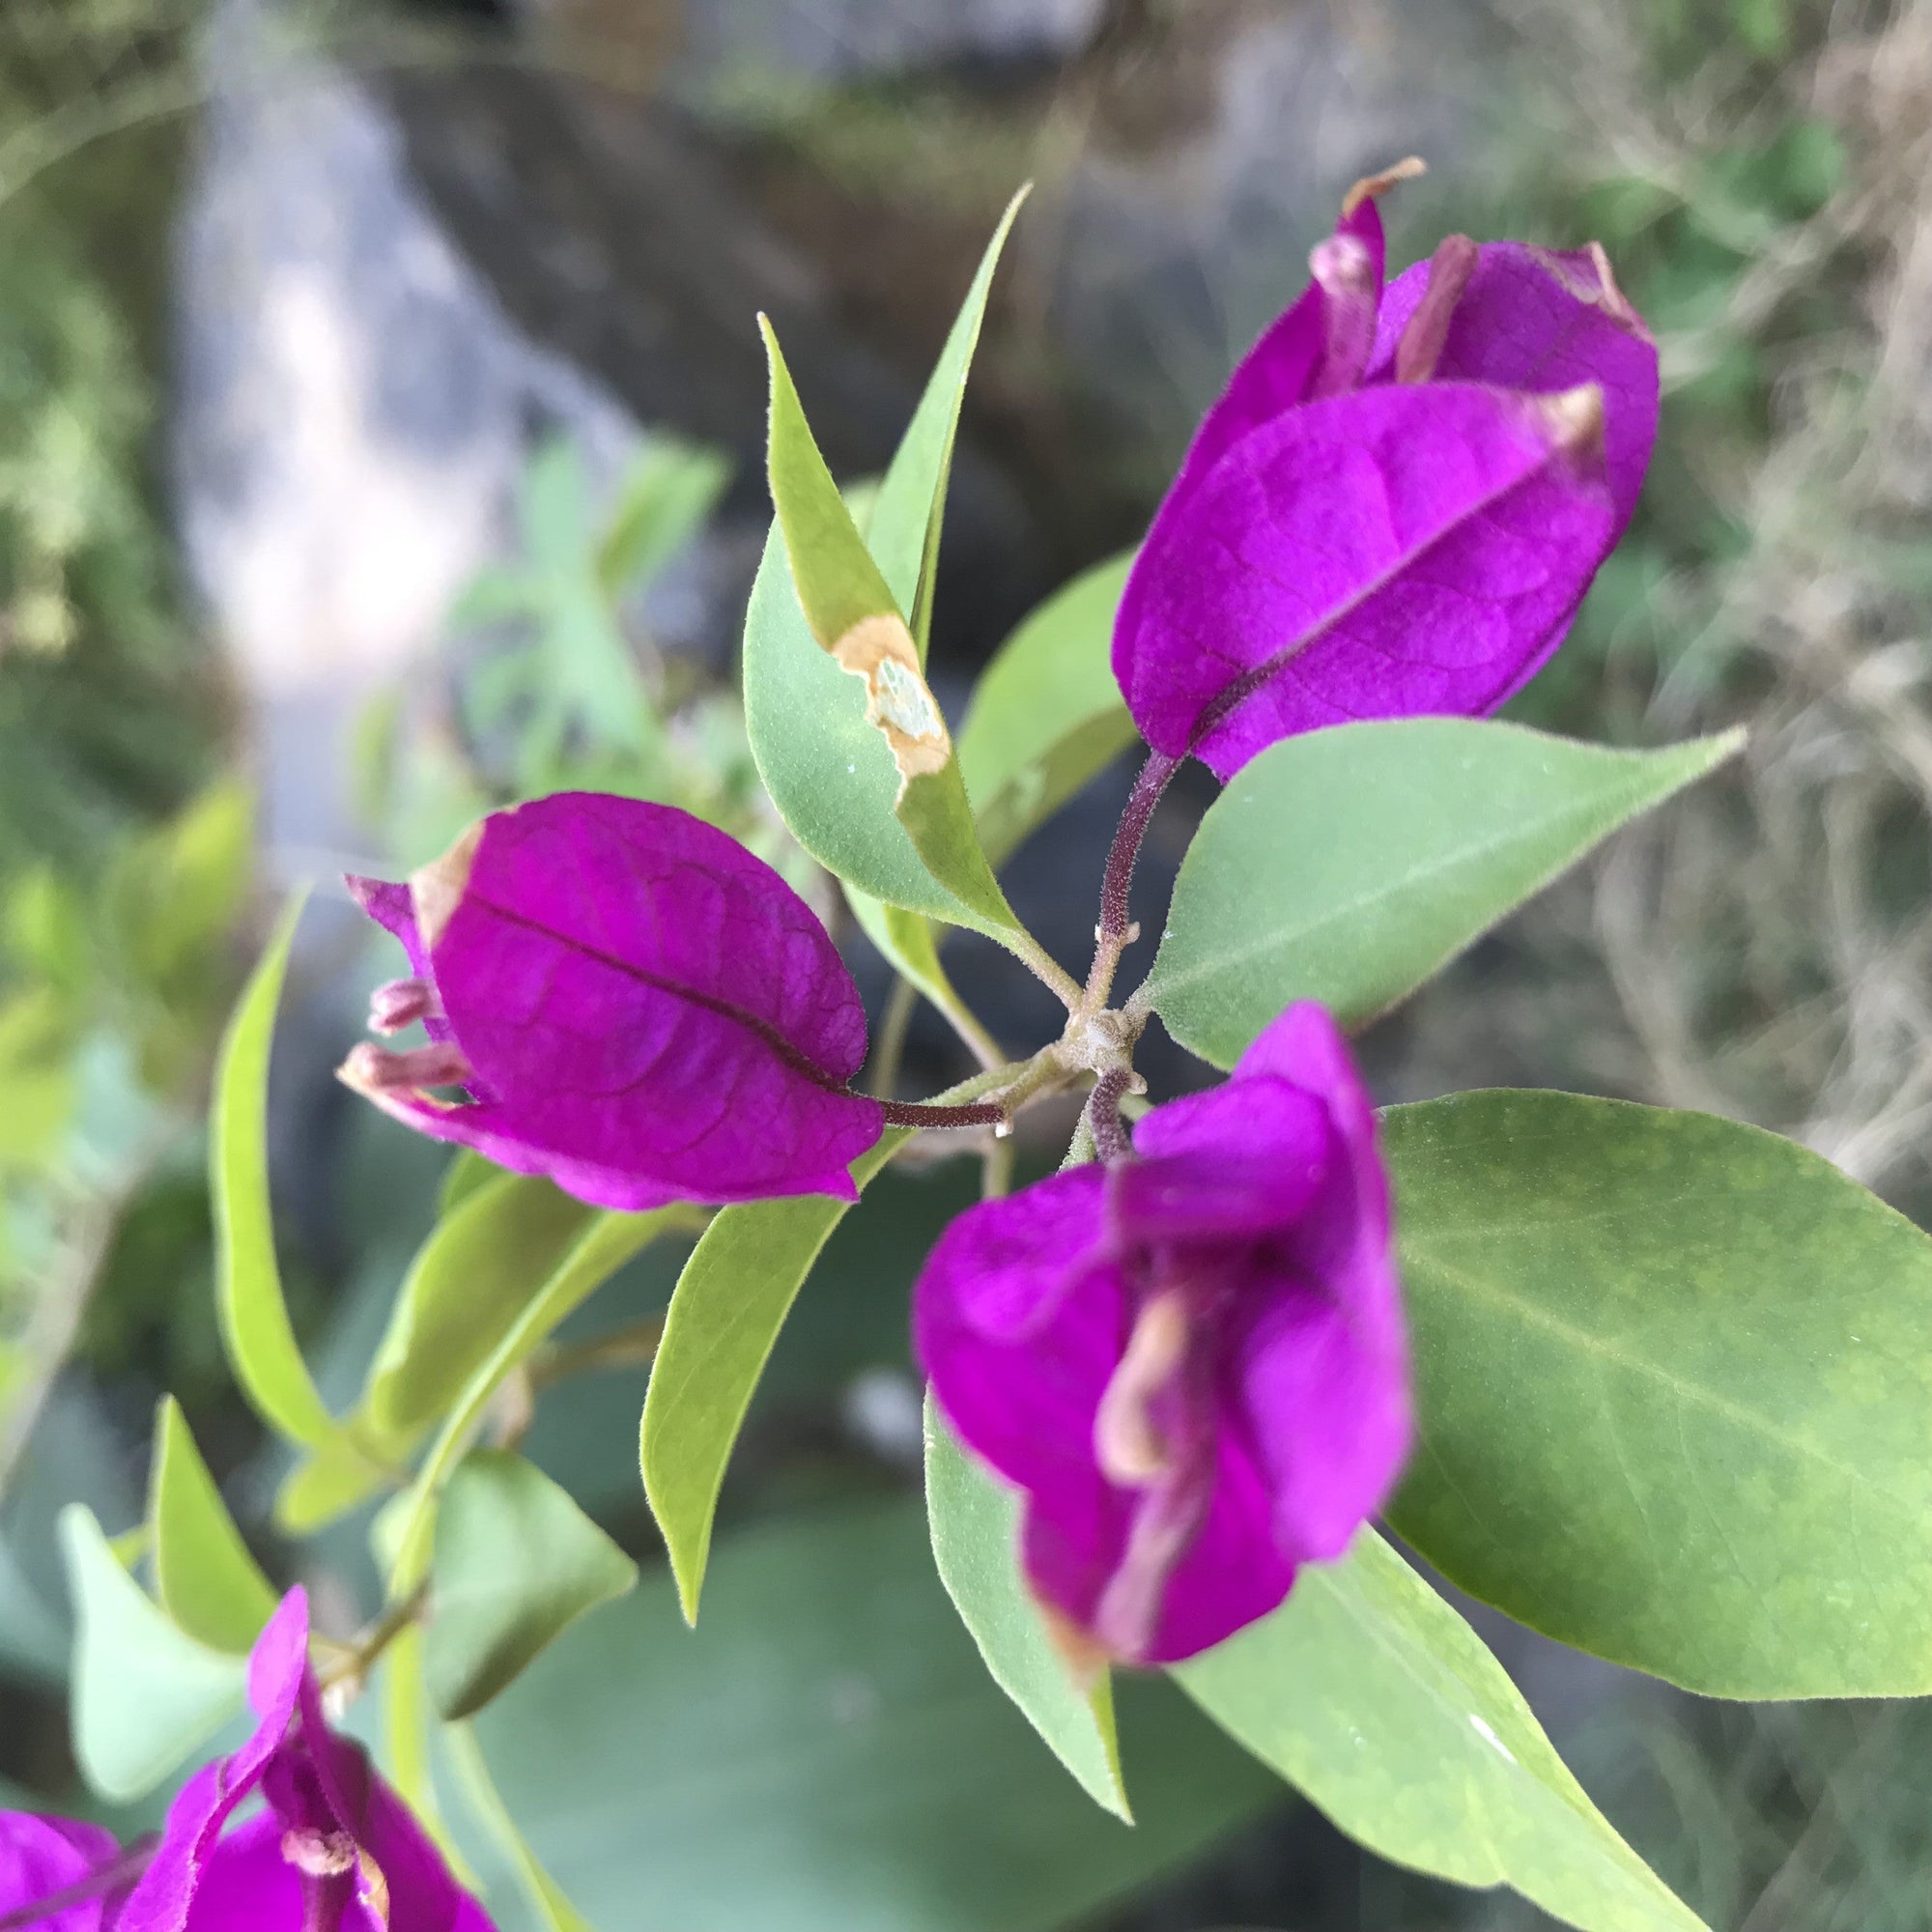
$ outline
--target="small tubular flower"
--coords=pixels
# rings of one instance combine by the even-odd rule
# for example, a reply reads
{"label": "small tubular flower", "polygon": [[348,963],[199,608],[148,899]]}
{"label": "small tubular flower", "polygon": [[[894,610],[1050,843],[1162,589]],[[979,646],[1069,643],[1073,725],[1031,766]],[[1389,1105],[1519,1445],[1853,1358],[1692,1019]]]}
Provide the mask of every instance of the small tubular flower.
{"label": "small tubular flower", "polygon": [[[348,883],[366,912],[403,942],[412,975],[376,989],[371,1027],[384,1034],[420,1020],[430,1043],[399,1054],[367,1042],[351,1053],[340,1077],[398,1119],[522,1173],[540,1173],[593,1205],[635,1211],[680,1200],[724,1204],[815,1191],[856,1199],[846,1168],[882,1131],[881,1105],[845,1090],[866,1057],[866,1022],[856,986],[821,923],[776,872],[724,833],[679,810],[612,796],[567,792],[489,815],[405,885],[353,877]],[[437,1097],[435,1087],[465,1089],[466,1102]]]}
{"label": "small tubular flower", "polygon": [[1260,339],[1204,420],[1135,564],[1116,622],[1113,667],[1135,721],[1156,753],[1198,755],[1225,781],[1264,747],[1289,735],[1350,720],[1491,711],[1520,688],[1557,647],[1596,572],[1631,517],[1656,435],[1658,355],[1641,320],[1619,293],[1600,247],[1571,254],[1453,237],[1384,290],[1385,246],[1375,196],[1413,167],[1357,185],[1334,234],[1313,251],[1309,289]]}
{"label": "small tubular flower", "polygon": [[1302,1563],[1336,1558],[1391,1490],[1411,1439],[1406,1350],[1384,1175],[1370,1105],[1338,1030],[1319,1006],[1293,1006],[1257,1039],[1224,1086],[1152,1110],[1135,1127],[1133,1158],[1074,1169],[967,1211],[939,1240],[914,1291],[915,1346],[940,1409],[969,1448],[1026,1494],[1021,1555],[1035,1594],[1069,1628],[1076,1648],[1131,1663],[1171,1663],[1213,1645],[1281,1603]]}
{"label": "small tubular flower", "polygon": [[[250,1661],[249,1694],[260,1723],[252,1738],[231,1756],[206,1766],[186,1782],[171,1807],[160,1845],[118,1916],[102,1932],[491,1932],[491,1922],[477,1902],[459,1888],[435,1847],[400,1798],[372,1771],[361,1747],[330,1731],[309,1660],[306,1595],[298,1587],[286,1596],[257,1642]],[[257,1793],[267,1802],[262,1812],[228,1830],[234,1813]]]}

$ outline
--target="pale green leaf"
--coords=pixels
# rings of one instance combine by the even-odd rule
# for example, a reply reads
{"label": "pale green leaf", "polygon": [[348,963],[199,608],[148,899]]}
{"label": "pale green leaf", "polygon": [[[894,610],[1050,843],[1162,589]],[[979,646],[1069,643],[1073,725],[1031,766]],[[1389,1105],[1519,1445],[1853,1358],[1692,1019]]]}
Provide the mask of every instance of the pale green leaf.
{"label": "pale green leaf", "polygon": [[511,1864],[546,1932],[593,1932],[589,1922],[579,1913],[531,1850],[498,1792],[482,1747],[468,1724],[456,1724],[446,1732],[447,1745],[473,1811]]}
{"label": "pale green leaf", "polygon": [[391,1598],[401,1600],[416,1587],[427,1567],[436,1504],[442,1489],[499,1386],[599,1288],[650,1242],[664,1235],[695,1231],[704,1223],[704,1210],[676,1206],[642,1213],[601,1212],[595,1216],[466,1386],[449,1412],[411,1490],[392,1500],[388,1541],[394,1549],[389,1583]]}
{"label": "pale green leaf", "polygon": [[1181,868],[1160,952],[1142,994],[1181,1044],[1225,1069],[1292,1000],[1318,1000],[1349,1027],[1363,1023],[1400,1001],[1485,931],[1624,823],[1703,775],[1738,749],[1739,733],[1651,752],[1621,751],[1571,742],[1497,722],[1421,718],[1342,726],[1293,737],[1270,748],[1236,774],[1204,818]]}
{"label": "pale green leaf", "polygon": [[998,1064],[1004,1056],[953,986],[938,956],[938,934],[924,916],[883,903],[848,885],[842,889],[858,924],[893,968],[915,986],[971,1042],[989,1065]]}
{"label": "pale green leaf", "polygon": [[[714,1513],[726,1463],[764,1367],[795,1297],[850,1203],[815,1194],[724,1208],[695,1248],[675,1289],[649,1381],[640,1425],[640,1463],[644,1489],[668,1548],[686,1620],[695,1623],[708,1556]],[[909,1136],[909,1129],[893,1128],[850,1171],[863,1188]]]}
{"label": "pale green leaf", "polygon": [[118,1560],[90,1511],[75,1503],[61,1513],[60,1534],[77,1623],[71,1712],[74,1753],[91,1788],[107,1800],[127,1803],[151,1791],[211,1739],[244,1703],[245,1662],[194,1642],[156,1607]]}
{"label": "pale green leaf", "polygon": [[369,1424],[382,1435],[404,1436],[439,1421],[561,1261],[595,1211],[542,1178],[495,1173],[443,1215],[420,1250],[402,1284],[385,1335],[372,1365],[362,1406]]}
{"label": "pale green leaf", "polygon": [[1171,1673],[1212,1717],[1356,1840],[1388,1860],[1470,1886],[1509,1885],[1554,1916],[1588,1932],[1698,1932],[1700,1924],[1613,1831],[1562,1763],[1506,1673],[1465,1621],[1366,1527],[1339,1564],[1304,1566],[1284,1607]]}
{"label": "pale green leaf", "polygon": [[635,1587],[638,1568],[562,1489],[523,1458],[503,1451],[472,1450],[450,1475],[437,1514],[431,1575],[433,1614],[424,1638],[424,1666],[432,1701],[446,1721],[468,1718],[497,1695],[536,1656],[582,1615]]}
{"label": "pale green leaf", "polygon": [[217,1652],[246,1655],[272,1612],[278,1598],[241,1536],[173,1397],[165,1397],[157,1408],[148,1518],[156,1589],[163,1609],[185,1634]]}
{"label": "pale green leaf", "polygon": [[983,847],[994,867],[1138,737],[1113,672],[1110,651],[1115,614],[1133,560],[1130,554],[1094,565],[1044,601],[1014,631],[980,674],[957,739],[957,753]]}
{"label": "pale green leaf", "polygon": [[1932,1692],[1932,1240],[1820,1157],[1781,1138],[1724,1120],[1553,1093],[1487,1092],[1390,1111],[1385,1117],[1423,1436],[1390,1518],[1403,1536],[1456,1583],[1551,1636],[1708,1694],[1759,1699]]}
{"label": "pale green leaf", "polygon": [[266,1146],[268,1068],[276,1009],[300,903],[290,905],[242,996],[224,1038],[214,1077],[210,1163],[216,1248],[217,1311],[228,1358],[240,1385],[259,1415],[283,1436],[318,1448],[338,1432],[310,1376],[289,1320],[275,1250]]}
{"label": "pale green leaf", "polygon": [[283,1534],[298,1538],[309,1536],[398,1480],[400,1474],[374,1462],[345,1433],[306,1453],[290,1470],[277,1491],[273,1511],[274,1523]]}
{"label": "pale green leaf", "polygon": [[947,1428],[928,1394],[924,1415],[926,1501],[933,1552],[939,1576],[980,1653],[989,1672],[1094,1802],[1130,1824],[1132,1817],[1122,1776],[1110,1677],[1104,1671],[1089,1690],[1076,1685],[1017,1566],[1020,1498],[971,1460]]}

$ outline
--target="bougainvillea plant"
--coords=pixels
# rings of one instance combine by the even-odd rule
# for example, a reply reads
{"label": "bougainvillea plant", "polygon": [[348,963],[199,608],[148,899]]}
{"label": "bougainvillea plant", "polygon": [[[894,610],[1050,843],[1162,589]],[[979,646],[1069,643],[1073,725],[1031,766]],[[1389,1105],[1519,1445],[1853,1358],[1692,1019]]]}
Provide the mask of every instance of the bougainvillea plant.
{"label": "bougainvillea plant", "polygon": [[[687,1616],[696,1621],[724,1466],[779,1331],[833,1231],[885,1166],[916,1144],[980,1155],[986,1194],[907,1266],[935,1562],[990,1672],[1097,1804],[1130,1816],[1111,1690],[1119,1672],[1166,1672],[1217,1724],[1365,1845],[1469,1885],[1508,1884],[1569,1923],[1606,1932],[1698,1923],[1595,1810],[1475,1633],[1382,1532],[1475,1597],[1560,1641],[1718,1697],[1924,1694],[1932,1679],[1932,1249],[1919,1232],[1809,1151],[1737,1122],[1560,1093],[1477,1092],[1375,1113],[1348,1040],[1619,825],[1729,756],[1732,738],[1649,751],[1587,747],[1487,720],[1557,648],[1640,490],[1659,412],[1658,355],[1603,256],[1454,239],[1389,282],[1378,201],[1411,165],[1356,186],[1300,298],[1268,328],[1207,415],[1141,550],[1050,599],[988,668],[955,739],[924,674],[948,464],[1004,224],[862,529],[822,461],[770,329],[772,534],[751,600],[743,664],[749,736],[773,806],[902,980],[951,1020],[980,1071],[917,1101],[858,1089],[868,1031],[851,972],[810,904],[731,837],[672,805],[565,791],[490,814],[405,882],[350,881],[407,966],[373,994],[371,1029],[421,1043],[353,1045],[341,1077],[410,1128],[463,1149],[358,1404],[333,1413],[296,1348],[270,1231],[262,1129],[268,1048],[291,924],[262,964],[230,1031],[213,1125],[221,1321],[239,1382],[298,1457],[277,1506],[285,1531],[313,1531],[386,1491],[374,1534],[387,1600],[357,1638],[311,1637],[304,1596],[277,1598],[230,1520],[177,1410],[163,1405],[145,1546],[153,1598],[84,1510],[65,1524],[84,1646],[74,1712],[82,1762],[109,1796],[154,1786],[247,1686],[256,1732],[190,1778],[150,1841],[17,1813],[0,1820],[0,1926],[161,1932],[252,1924],[441,1932],[489,1924],[438,1808],[437,1761],[466,1774],[526,1880],[534,1923],[584,1925],[503,1811],[468,1721],[586,1611],[633,1585],[636,1569],[565,1490],[516,1452],[535,1358],[566,1317],[649,1244],[693,1241],[662,1328],[641,1420],[642,1475]],[[1097,888],[1094,951],[1079,977],[1026,930],[999,881],[1006,858],[1138,736],[1147,748]],[[1058,1036],[1009,1057],[940,960],[948,927],[983,933],[1030,967],[1065,1010]],[[1159,798],[1189,758],[1222,783],[1195,832],[1157,942],[1136,955],[1135,860]],[[1068,1094],[1081,1103],[1060,1171],[1012,1184],[1014,1121]],[[1134,1053],[1154,1018],[1223,1080],[1151,1105]],[[128,1647],[182,1708],[185,1743],[116,1721],[144,1696]],[[331,1721],[378,1678],[384,1716],[375,1763]]]}

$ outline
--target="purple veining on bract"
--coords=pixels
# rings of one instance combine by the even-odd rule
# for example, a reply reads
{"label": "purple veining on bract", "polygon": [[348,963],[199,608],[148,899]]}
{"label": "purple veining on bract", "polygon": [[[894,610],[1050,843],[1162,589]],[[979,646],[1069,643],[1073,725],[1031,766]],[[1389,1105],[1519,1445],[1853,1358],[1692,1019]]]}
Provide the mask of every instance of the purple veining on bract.
{"label": "purple veining on bract", "polygon": [[[1384,241],[1374,198],[1385,177],[1356,189],[1334,235],[1315,250],[1311,284],[1247,355],[1203,423],[1137,558],[1116,622],[1113,666],[1130,710],[1151,747],[1173,758],[1197,753],[1224,781],[1269,743],[1335,722],[1426,714],[1484,715],[1507,699],[1548,660],[1633,510],[1656,433],[1657,350],[1597,248],[1568,254],[1455,237],[1383,291]],[[1542,459],[1501,498],[1475,487],[1464,454],[1476,412],[1542,440]],[[1370,538],[1386,490],[1383,542]],[[1391,546],[1400,527],[1416,539],[1399,554]]]}
{"label": "purple veining on bract", "polygon": [[[864,1011],[850,975],[816,916],[775,871],[720,830],[672,808],[597,794],[562,793],[489,816],[408,886],[352,879],[364,909],[402,940],[420,988],[432,1048],[398,1057],[367,1045],[351,1056],[343,1077],[399,1119],[519,1172],[547,1174],[567,1190],[603,1207],[639,1210],[680,1199],[721,1204],[817,1191],[855,1199],[846,1167],[879,1137],[880,1105],[844,1090],[867,1051]],[[412,1002],[405,981],[382,988],[383,1021]],[[426,1089],[460,1084],[469,1102],[443,1101]]]}
{"label": "purple veining on bract", "polygon": [[1071,1170],[962,1215],[937,1243],[915,1291],[915,1345],[942,1412],[969,1448],[1026,1494],[1022,1556],[1033,1589],[1087,1644],[1128,1663],[1170,1663],[1208,1648],[1281,1603],[1302,1563],[1336,1558],[1391,1490],[1411,1436],[1405,1347],[1386,1191],[1370,1106],[1341,1037],[1324,1011],[1307,1003],[1290,1009],[1258,1038],[1223,1087],[1154,1109],[1135,1128],[1133,1160]]}

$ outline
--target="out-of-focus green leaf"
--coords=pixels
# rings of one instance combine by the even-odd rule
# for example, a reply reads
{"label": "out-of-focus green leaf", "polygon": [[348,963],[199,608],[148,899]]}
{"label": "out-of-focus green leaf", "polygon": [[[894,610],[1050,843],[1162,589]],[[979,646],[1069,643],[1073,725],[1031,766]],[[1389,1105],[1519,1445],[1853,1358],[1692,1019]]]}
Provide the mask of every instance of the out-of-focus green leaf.
{"label": "out-of-focus green leaf", "polygon": [[936,930],[924,916],[885,904],[848,885],[842,889],[858,923],[882,955],[969,1039],[977,1042],[983,1058],[994,1064],[1002,1057],[980,1022],[957,993],[938,957]]}
{"label": "out-of-focus green leaf", "polygon": [[469,1148],[456,1150],[444,1173],[438,1196],[439,1216],[448,1216],[470,1195],[506,1172]]}
{"label": "out-of-focus green leaf", "polygon": [[276,1526],[285,1536],[307,1537],[371,1497],[397,1477],[373,1461],[345,1434],[316,1447],[301,1458],[280,1483],[272,1512]]}
{"label": "out-of-focus green leaf", "polygon": [[181,1632],[147,1597],[111,1550],[91,1512],[76,1503],[63,1512],[59,1528],[78,1624],[71,1712],[75,1755],[92,1789],[107,1800],[127,1803],[151,1791],[214,1734],[242,1706],[245,1671],[244,1661],[208,1649]]}
{"label": "out-of-focus green leaf", "polygon": [[289,1320],[276,1256],[266,1150],[268,1070],[276,1009],[300,903],[290,905],[242,996],[224,1038],[214,1079],[210,1169],[216,1239],[217,1309],[229,1361],[242,1389],[264,1421],[283,1435],[314,1449],[339,1434],[310,1377]]}
{"label": "out-of-focus green leaf", "polygon": [[242,910],[252,872],[254,813],[252,792],[239,781],[226,780],[209,788],[178,816],[138,841],[118,868],[114,884],[122,902],[121,938],[136,970],[157,992],[172,992],[185,972],[206,979],[213,948],[230,931]]}
{"label": "out-of-focus green leaf", "polygon": [[164,1397],[157,1409],[148,1518],[156,1590],[162,1607],[184,1633],[214,1651],[245,1656],[275,1607],[277,1597],[241,1537],[173,1397]]}
{"label": "out-of-focus green leaf", "polygon": [[1736,732],[1654,752],[1616,752],[1492,722],[1419,718],[1327,728],[1275,744],[1236,774],[1204,817],[1181,868],[1161,948],[1142,995],[1179,1042],[1218,1066],[1230,1068],[1261,1030],[1294,999],[1320,1000],[1346,1025],[1360,1025],[1401,1000],[1486,930],[1626,822],[1711,770],[1743,742]]}
{"label": "out-of-focus green leaf", "polygon": [[1134,1769],[1139,1828],[1130,1831],[1079,1792],[991,1682],[935,1578],[918,1504],[909,1500],[801,1515],[720,1542],[697,1631],[677,1633],[672,1580],[659,1574],[553,1648],[476,1721],[508,1806],[537,1852],[587,1916],[611,1932],[664,1925],[684,1932],[1037,1932],[1096,1919],[1108,1902],[1190,1861],[1259,1808],[1279,1786],[1158,1678],[1121,1684],[1122,1737]]}
{"label": "out-of-focus green leaf", "polygon": [[595,1291],[646,1245],[663,1235],[696,1231],[706,1220],[702,1210],[677,1206],[643,1213],[601,1212],[594,1217],[469,1382],[444,1422],[412,1490],[396,1499],[390,1586],[392,1598],[404,1598],[421,1581],[430,1554],[430,1538],[437,1499],[499,1385]]}
{"label": "out-of-focus green leaf", "polygon": [[606,597],[613,600],[633,586],[647,584],[692,541],[716,507],[730,477],[730,463],[720,451],[653,434],[625,481],[598,550],[597,577]]}
{"label": "out-of-focus green leaf", "polygon": [[1111,668],[1113,621],[1133,557],[1128,554],[1091,567],[1046,600],[1009,636],[980,677],[958,737],[958,757],[984,848],[994,867],[1138,737]]}
{"label": "out-of-focus green leaf", "polygon": [[1341,1563],[1304,1566],[1284,1607],[1172,1672],[1207,1712],[1361,1844],[1395,1861],[1475,1887],[1507,1884],[1556,1917],[1588,1932],[1701,1932],[1701,1924],[1625,1844],[1566,1769],[1505,1672],[1465,1621],[1366,1527]]}
{"label": "out-of-focus green leaf", "polygon": [[581,1616],[635,1587],[638,1568],[566,1492],[523,1458],[503,1451],[472,1450],[451,1474],[438,1510],[431,1575],[433,1614],[423,1641],[428,1688],[439,1714],[448,1721],[468,1718],[487,1704]]}
{"label": "out-of-focus green leaf", "polygon": [[926,1498],[929,1529],[937,1571],[992,1676],[1095,1803],[1128,1823],[1133,1822],[1121,1769],[1110,1679],[1104,1671],[1090,1690],[1076,1686],[1066,1662],[1056,1649],[1041,1611],[1028,1591],[1018,1567],[1019,1498],[971,1460],[943,1423],[928,1393],[924,1413]]}
{"label": "out-of-focus green leaf", "polygon": [[[817,448],[774,334],[765,324],[772,381],[769,478],[792,582],[816,643],[864,685],[866,721],[887,746],[900,779],[892,809],[933,881],[994,929],[1017,924],[980,848],[950,733],[924,675],[916,641]],[[849,681],[839,695],[848,711],[861,698]],[[815,729],[819,720],[801,717],[793,729]]]}
{"label": "out-of-focus green leaf", "polygon": [[9,1166],[39,1167],[52,1158],[72,1123],[79,1105],[80,1090],[71,1020],[61,999],[47,987],[31,987],[0,1003],[0,1170]]}
{"label": "out-of-focus green leaf", "polygon": [[1390,1111],[1384,1116],[1423,1438],[1390,1516],[1399,1533],[1457,1584],[1555,1638],[1707,1694],[1749,1698],[1923,1694],[1932,1689],[1932,1239],[1818,1156],[1783,1139],[1726,1120],[1553,1093],[1485,1092]]}
{"label": "out-of-focus green leaf", "polygon": [[448,1747],[472,1809],[513,1869],[545,1932],[593,1932],[589,1922],[580,1914],[529,1847],[512,1814],[502,1801],[482,1747],[469,1724],[452,1725],[446,1734]]}
{"label": "out-of-focus green leaf", "polygon": [[[652,1370],[640,1424],[640,1461],[644,1490],[666,1542],[686,1620],[695,1623],[708,1557],[715,1508],[729,1455],[785,1317],[825,1244],[851,1206],[830,1196],[811,1195],[735,1206],[721,1211],[694,1249],[676,1287]],[[909,1129],[893,1128],[850,1168],[855,1183],[863,1188],[909,1136]]]}
{"label": "out-of-focus green leaf", "polygon": [[543,1178],[497,1173],[440,1218],[405,1277],[388,1327],[371,1369],[362,1410],[380,1435],[407,1438],[440,1419],[568,1252],[595,1211]]}

